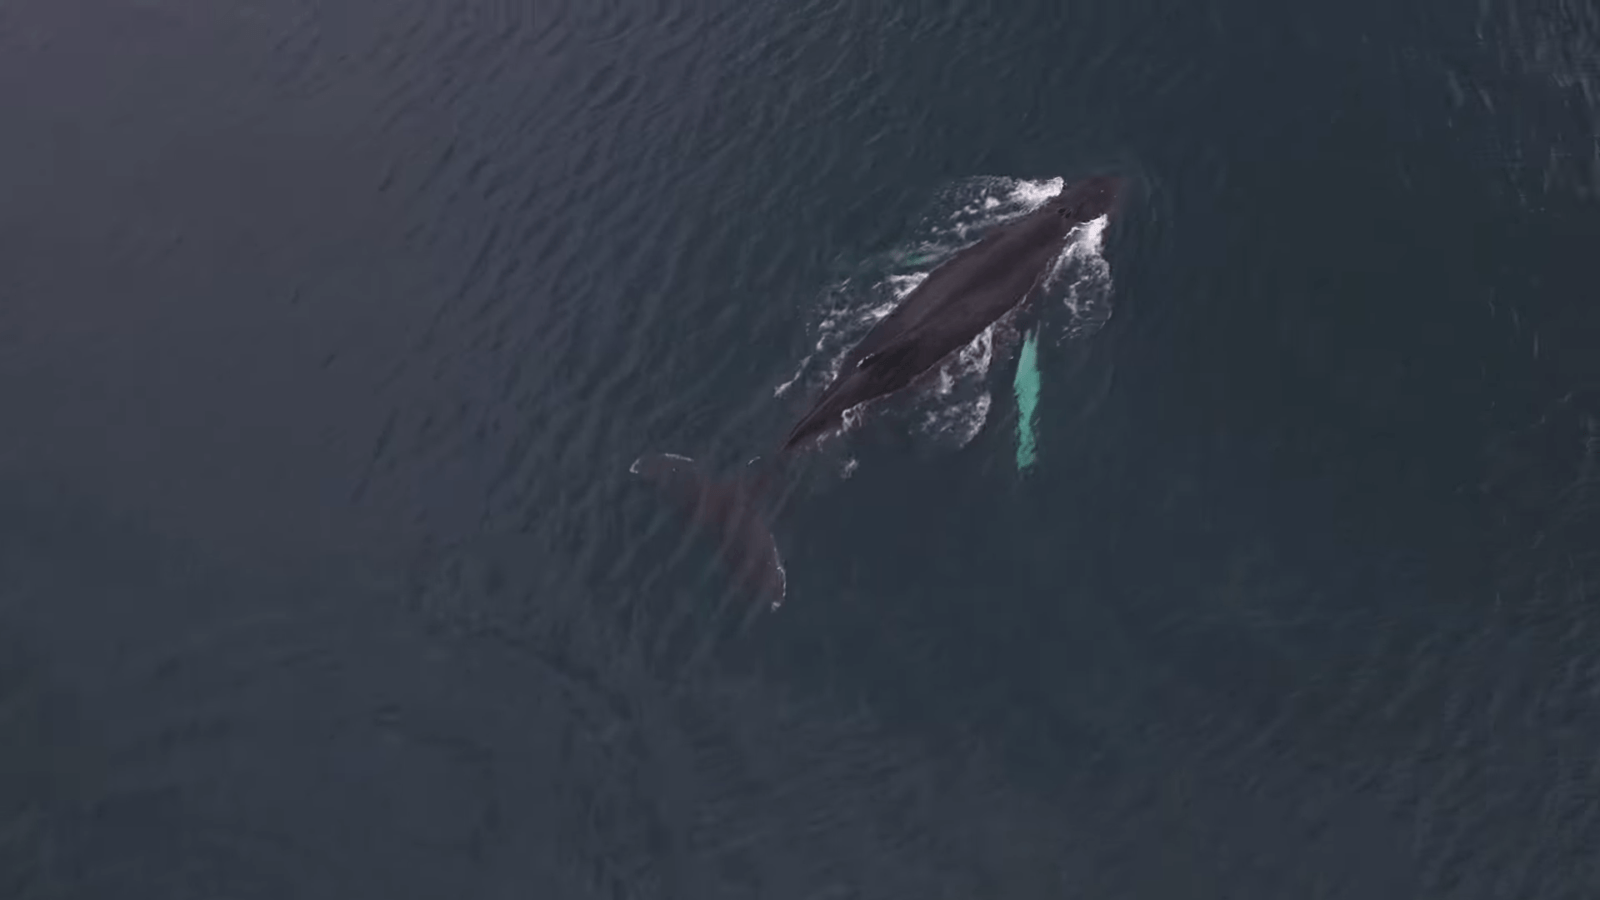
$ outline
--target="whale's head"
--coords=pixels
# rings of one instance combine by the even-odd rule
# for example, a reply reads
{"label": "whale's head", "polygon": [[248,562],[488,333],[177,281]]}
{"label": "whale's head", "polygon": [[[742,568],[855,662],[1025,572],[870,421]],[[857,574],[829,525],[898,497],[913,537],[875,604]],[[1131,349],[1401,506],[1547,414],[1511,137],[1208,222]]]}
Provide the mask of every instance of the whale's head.
{"label": "whale's head", "polygon": [[1115,175],[1097,175],[1084,180],[1066,185],[1054,203],[1057,213],[1071,223],[1089,222],[1112,212],[1124,187],[1125,179]]}

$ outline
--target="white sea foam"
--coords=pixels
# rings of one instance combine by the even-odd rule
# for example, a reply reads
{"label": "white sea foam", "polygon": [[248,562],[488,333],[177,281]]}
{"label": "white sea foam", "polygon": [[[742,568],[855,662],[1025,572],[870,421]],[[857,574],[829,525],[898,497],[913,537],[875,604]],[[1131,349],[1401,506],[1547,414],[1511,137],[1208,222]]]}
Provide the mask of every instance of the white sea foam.
{"label": "white sea foam", "polygon": [[1103,255],[1104,233],[1110,219],[1106,215],[1079,226],[1069,243],[1053,265],[1045,284],[1047,295],[1059,290],[1068,315],[1062,331],[1068,337],[1083,337],[1094,333],[1108,321],[1112,312],[1111,304],[1112,272]]}

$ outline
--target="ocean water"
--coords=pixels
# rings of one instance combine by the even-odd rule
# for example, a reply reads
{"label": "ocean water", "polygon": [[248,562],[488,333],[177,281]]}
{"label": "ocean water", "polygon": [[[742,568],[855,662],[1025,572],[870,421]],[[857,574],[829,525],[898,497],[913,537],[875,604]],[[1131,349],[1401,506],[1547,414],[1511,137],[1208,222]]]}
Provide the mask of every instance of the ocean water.
{"label": "ocean water", "polygon": [[[1600,260],[1600,14],[1572,0],[1271,4],[1254,0],[988,3],[372,0],[5,0],[0,23],[0,893],[13,898],[1284,898],[1586,898],[1600,895],[1600,617]],[[1118,215],[1078,230],[1045,291],[903,396],[872,406],[769,483],[764,496],[789,579],[780,610],[753,609],[729,584],[714,541],[627,471],[642,452],[679,452],[730,474],[769,454],[857,337],[946,255],[1075,178],[1111,169],[1136,185]],[[1037,335],[1033,463],[1019,472],[1016,368],[1028,335]]]}

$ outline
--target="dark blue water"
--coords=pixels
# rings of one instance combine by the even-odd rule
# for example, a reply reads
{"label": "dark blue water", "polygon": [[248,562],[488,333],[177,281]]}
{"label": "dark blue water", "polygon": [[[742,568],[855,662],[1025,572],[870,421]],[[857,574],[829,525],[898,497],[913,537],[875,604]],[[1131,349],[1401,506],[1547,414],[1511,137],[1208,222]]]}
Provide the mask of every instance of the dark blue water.
{"label": "dark blue water", "polygon": [[[1579,2],[817,2],[7,0],[0,21],[0,888],[14,898],[1387,898],[1584,898],[1600,894],[1600,303],[1600,16]],[[1039,464],[1015,472],[1014,340],[957,374],[955,392],[892,402],[785,474],[775,528],[790,578],[785,606],[750,618],[724,586],[709,543],[626,471],[639,453],[671,449],[728,469],[773,448],[821,381],[837,324],[883,301],[893,265],[955,227],[963,203],[1108,168],[1135,174],[1139,189],[1102,237],[1111,279],[1089,328],[1057,296],[1042,313]]]}

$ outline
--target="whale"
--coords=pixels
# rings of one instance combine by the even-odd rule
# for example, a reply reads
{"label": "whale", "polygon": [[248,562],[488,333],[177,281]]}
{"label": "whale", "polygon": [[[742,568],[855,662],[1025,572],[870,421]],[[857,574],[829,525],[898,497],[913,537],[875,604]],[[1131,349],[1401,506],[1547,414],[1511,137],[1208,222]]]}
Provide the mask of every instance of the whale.
{"label": "whale", "polygon": [[847,352],[838,374],[808,407],[764,466],[747,465],[747,472],[727,480],[710,477],[689,457],[666,452],[638,457],[629,471],[654,483],[693,511],[693,519],[718,535],[721,554],[739,589],[761,598],[773,610],[781,605],[787,592],[787,577],[762,499],[772,478],[772,465],[842,429],[846,412],[905,390],[1022,303],[1042,285],[1077,227],[1113,213],[1124,190],[1125,178],[1104,174],[1065,184],[1060,192],[1035,210],[997,226],[938,266]]}
{"label": "whale", "polygon": [[790,452],[809,440],[838,430],[845,411],[905,389],[1019,305],[1045,279],[1075,228],[1109,214],[1120,196],[1124,179],[1113,175],[1100,175],[1064,186],[1061,192],[1034,211],[997,227],[937,267],[847,353],[838,374],[793,427],[780,449]]}

